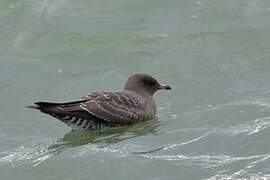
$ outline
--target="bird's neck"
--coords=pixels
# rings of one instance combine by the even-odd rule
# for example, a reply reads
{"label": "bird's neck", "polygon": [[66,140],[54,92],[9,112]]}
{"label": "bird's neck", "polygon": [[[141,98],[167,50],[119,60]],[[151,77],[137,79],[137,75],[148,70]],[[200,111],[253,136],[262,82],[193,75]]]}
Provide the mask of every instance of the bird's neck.
{"label": "bird's neck", "polygon": [[125,92],[138,96],[143,100],[147,100],[144,102],[147,102],[148,106],[147,104],[146,107],[149,108],[149,114],[151,115],[155,115],[156,113],[156,106],[153,96],[148,93],[148,92],[144,90],[140,90],[136,89],[137,90],[132,90],[124,89]]}
{"label": "bird's neck", "polygon": [[142,97],[142,99],[147,99],[150,104],[151,102],[151,106],[155,107],[156,106],[155,103],[154,99],[152,94],[148,94],[150,93],[146,91],[146,90],[138,88],[136,89],[127,89],[125,88],[124,90],[129,92],[134,93]]}

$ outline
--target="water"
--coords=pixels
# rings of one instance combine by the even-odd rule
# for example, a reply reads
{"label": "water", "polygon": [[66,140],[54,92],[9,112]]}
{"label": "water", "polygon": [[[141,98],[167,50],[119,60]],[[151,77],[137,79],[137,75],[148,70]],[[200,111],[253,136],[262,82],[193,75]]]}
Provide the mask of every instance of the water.
{"label": "water", "polygon": [[[99,0],[0,0],[0,160],[0,169],[1,179],[11,180],[90,179],[135,180],[139,179],[156,180],[203,179],[207,180],[224,179],[270,179],[270,59],[270,0],[229,0],[197,1],[171,0],[167,1],[157,0],[117,0],[113,1]],[[75,100],[91,91],[100,90],[120,90],[129,75],[135,73],[147,73],[172,86],[173,92],[158,92],[155,96],[158,107],[157,119],[129,127],[112,129],[102,133],[96,132],[88,133],[72,132],[63,124],[50,117],[23,107],[39,100],[54,101],[64,101]]]}

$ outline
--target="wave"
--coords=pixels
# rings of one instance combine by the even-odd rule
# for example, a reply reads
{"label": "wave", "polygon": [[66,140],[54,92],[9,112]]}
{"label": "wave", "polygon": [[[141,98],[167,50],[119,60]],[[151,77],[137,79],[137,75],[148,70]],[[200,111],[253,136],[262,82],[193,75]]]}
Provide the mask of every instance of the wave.
{"label": "wave", "polygon": [[0,155],[0,165],[6,165],[17,166],[29,164],[33,164],[33,166],[37,166],[38,165],[44,161],[51,157],[51,155],[46,146],[40,144],[38,145],[32,145],[28,146],[22,145],[17,148],[13,150],[1,152]]}

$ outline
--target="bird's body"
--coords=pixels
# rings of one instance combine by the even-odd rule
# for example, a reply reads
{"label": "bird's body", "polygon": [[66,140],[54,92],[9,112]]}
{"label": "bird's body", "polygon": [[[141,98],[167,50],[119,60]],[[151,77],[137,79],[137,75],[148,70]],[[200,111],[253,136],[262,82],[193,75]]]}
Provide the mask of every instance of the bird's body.
{"label": "bird's body", "polygon": [[90,93],[82,98],[78,101],[63,103],[35,102],[36,106],[28,106],[31,108],[38,109],[42,112],[50,115],[58,119],[68,125],[74,130],[98,130],[107,127],[112,127],[129,125],[150,119],[154,117],[156,112],[156,105],[152,95],[159,89],[170,89],[170,86],[161,86],[155,79],[148,75],[141,74],[137,74],[130,77],[125,86],[124,91],[118,92],[105,92],[103,91]]}

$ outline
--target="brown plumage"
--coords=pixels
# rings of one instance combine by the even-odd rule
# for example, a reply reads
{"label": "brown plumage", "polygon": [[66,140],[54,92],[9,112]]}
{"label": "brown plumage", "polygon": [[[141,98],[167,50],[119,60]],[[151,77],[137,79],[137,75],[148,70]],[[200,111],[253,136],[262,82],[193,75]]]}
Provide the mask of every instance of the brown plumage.
{"label": "brown plumage", "polygon": [[159,89],[171,89],[169,86],[161,85],[151,76],[144,74],[135,74],[128,79],[122,92],[103,92],[105,91],[89,93],[78,101],[63,103],[35,102],[36,106],[29,106],[27,107],[37,109],[58,119],[69,126],[74,130],[98,130],[107,127],[111,127],[129,125],[149,119],[154,117],[156,112],[156,106],[152,95]]}

